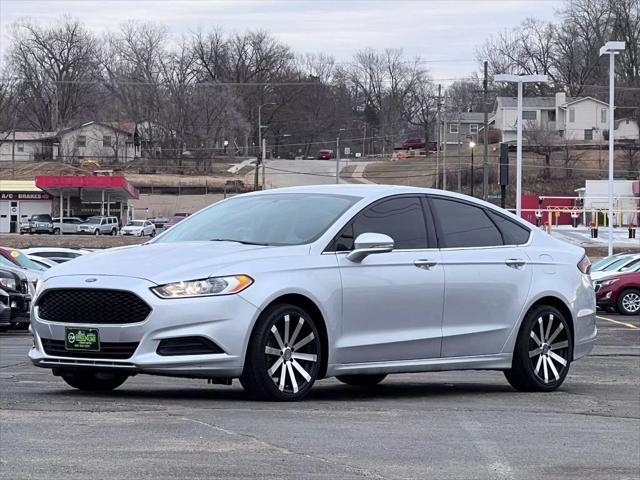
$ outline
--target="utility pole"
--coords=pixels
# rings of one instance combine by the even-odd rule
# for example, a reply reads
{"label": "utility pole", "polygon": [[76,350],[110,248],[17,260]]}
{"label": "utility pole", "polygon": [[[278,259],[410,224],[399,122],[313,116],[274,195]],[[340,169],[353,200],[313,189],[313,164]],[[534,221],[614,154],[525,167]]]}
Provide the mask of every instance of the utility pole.
{"label": "utility pole", "polygon": [[436,157],[435,180],[435,188],[437,189],[439,186],[439,163],[440,153],[441,131],[440,115],[441,101],[441,84],[438,84],[438,89],[437,112],[437,134]]}
{"label": "utility pole", "polygon": [[362,157],[364,160],[365,152],[366,134],[366,123],[364,123],[363,126],[363,131],[362,150]]}
{"label": "utility pole", "polygon": [[14,122],[12,134],[12,178],[15,178],[15,128],[15,122]]}
{"label": "utility pole", "polygon": [[447,94],[446,90],[444,94],[443,115],[443,145],[442,168],[442,189],[445,190],[447,189],[446,176],[447,170],[446,172],[447,152],[447,139],[448,135],[447,126]]}
{"label": "utility pole", "polygon": [[262,166],[262,190],[266,190],[266,140],[264,137],[262,140],[262,162],[261,160]]}
{"label": "utility pole", "polygon": [[337,136],[336,143],[336,184],[339,184],[340,166],[340,145],[339,147],[340,139],[340,133],[346,129],[340,129]]}
{"label": "utility pole", "polygon": [[488,189],[488,178],[489,174],[488,163],[488,138],[489,140],[488,131],[488,62],[484,60],[483,98],[484,126],[484,137],[483,160],[483,183],[482,198],[487,201]]}
{"label": "utility pole", "polygon": [[461,172],[462,168],[461,151],[461,142],[460,125],[460,121],[461,113],[458,109],[457,116],[457,150],[458,162],[457,185],[457,192],[462,194]]}

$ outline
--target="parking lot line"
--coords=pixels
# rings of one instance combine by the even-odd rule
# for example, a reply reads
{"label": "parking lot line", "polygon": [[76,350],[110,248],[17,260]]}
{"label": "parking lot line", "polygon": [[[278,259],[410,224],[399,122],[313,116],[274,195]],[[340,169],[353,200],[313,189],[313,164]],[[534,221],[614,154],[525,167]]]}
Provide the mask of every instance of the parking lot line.
{"label": "parking lot line", "polygon": [[638,329],[639,327],[630,323],[623,322],[605,317],[598,315],[597,314],[597,318],[603,320],[613,323],[625,326],[626,327],[632,329]]}

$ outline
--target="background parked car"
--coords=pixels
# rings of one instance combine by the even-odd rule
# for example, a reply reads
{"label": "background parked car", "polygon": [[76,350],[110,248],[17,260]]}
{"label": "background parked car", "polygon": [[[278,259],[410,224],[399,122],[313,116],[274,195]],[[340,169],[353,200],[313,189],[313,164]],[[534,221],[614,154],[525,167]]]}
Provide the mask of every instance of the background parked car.
{"label": "background parked car", "polygon": [[640,265],[640,254],[635,254],[631,255],[626,255],[622,256],[614,262],[610,263],[600,270],[590,273],[591,280],[596,281],[606,277],[611,274],[620,273],[633,270],[636,266]]}
{"label": "background parked car", "polygon": [[418,138],[409,138],[403,142],[403,148],[408,149],[421,149],[425,148],[425,143],[422,139]]}
{"label": "background parked car", "polygon": [[156,233],[156,227],[151,221],[147,220],[131,220],[121,231],[122,235],[132,235],[141,237],[146,236],[154,237]]}
{"label": "background parked car", "polygon": [[92,252],[81,249],[73,249],[61,247],[30,247],[32,248],[22,249],[22,252],[26,254],[40,257],[58,263],[63,263],[78,257]]}
{"label": "background parked car", "polygon": [[161,229],[165,228],[165,224],[169,221],[169,219],[165,217],[154,217],[154,218],[147,219],[152,222],[156,228],[157,229]]}
{"label": "background parked car", "polygon": [[117,217],[110,217],[94,216],[88,218],[82,223],[77,226],[77,233],[81,234],[102,235],[110,235],[114,236],[117,235],[119,227]]}
{"label": "background parked car", "polygon": [[22,272],[0,267],[0,331],[4,331],[10,328],[18,328],[22,326],[26,327],[30,320],[30,306],[32,295],[32,290],[27,276]]}
{"label": "background parked car", "polygon": [[15,266],[22,269],[42,272],[47,269],[29,259],[27,255],[23,254],[20,250],[3,247],[0,247],[0,263],[11,266]]}
{"label": "background parked car", "polygon": [[44,258],[33,255],[27,255],[28,258],[35,263],[40,266],[43,267],[44,270],[48,270],[53,267],[59,264],[55,262]]}
{"label": "background parked car", "polygon": [[50,234],[53,233],[53,228],[51,215],[47,214],[37,214],[31,216],[27,221],[20,223],[20,233],[23,234],[27,233],[31,234],[36,233],[46,233]]}
{"label": "background parked car", "polygon": [[609,309],[614,309],[624,315],[640,315],[640,272],[630,272],[609,276],[595,283],[597,305],[602,308]]}
{"label": "background parked car", "polygon": [[76,234],[78,225],[82,224],[83,220],[78,217],[63,217],[62,222],[62,230],[60,224],[60,220],[59,216],[52,219],[52,233],[56,235],[63,234]]}
{"label": "background parked car", "polygon": [[318,154],[318,159],[326,159],[324,160],[332,159],[333,157],[333,150],[326,149],[324,150],[320,150]]}
{"label": "background parked car", "polygon": [[165,229],[169,228],[174,225],[178,223],[186,218],[191,214],[187,213],[175,213],[173,217],[165,224]]}

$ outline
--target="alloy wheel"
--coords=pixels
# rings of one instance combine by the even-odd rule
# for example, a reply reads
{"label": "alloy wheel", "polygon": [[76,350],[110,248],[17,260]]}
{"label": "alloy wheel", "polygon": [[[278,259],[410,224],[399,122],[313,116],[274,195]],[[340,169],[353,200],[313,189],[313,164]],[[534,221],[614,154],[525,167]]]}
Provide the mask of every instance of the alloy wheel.
{"label": "alloy wheel", "polygon": [[567,368],[570,361],[569,356],[569,333],[565,327],[563,322],[555,318],[553,313],[543,313],[533,324],[530,334],[529,343],[529,357],[534,374],[545,384],[549,384],[560,380],[562,376],[564,369]]}
{"label": "alloy wheel", "polygon": [[621,300],[622,306],[626,313],[631,314],[640,312],[640,294],[634,291],[629,292],[624,294]]}
{"label": "alloy wheel", "polygon": [[264,351],[268,375],[279,390],[284,393],[295,395],[316,378],[319,369],[318,354],[320,347],[318,336],[310,322],[297,314],[284,314],[275,321],[269,330]]}

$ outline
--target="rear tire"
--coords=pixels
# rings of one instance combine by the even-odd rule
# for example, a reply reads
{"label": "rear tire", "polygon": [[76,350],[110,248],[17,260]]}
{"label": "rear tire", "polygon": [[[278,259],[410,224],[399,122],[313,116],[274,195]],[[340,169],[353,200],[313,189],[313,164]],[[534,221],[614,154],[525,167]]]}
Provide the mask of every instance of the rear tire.
{"label": "rear tire", "polygon": [[244,369],[239,381],[250,396],[256,399],[278,401],[295,401],[304,398],[310,390],[318,376],[322,362],[322,353],[319,332],[315,322],[307,312],[297,306],[288,304],[280,304],[272,307],[263,313],[254,329],[248,348]]}
{"label": "rear tire", "polygon": [[112,229],[111,232],[111,236],[115,236],[117,235],[117,231],[116,229]]}
{"label": "rear tire", "polygon": [[504,372],[506,379],[518,391],[530,391],[549,392],[558,388],[563,382],[568,372],[573,354],[573,340],[568,321],[559,310],[551,306],[541,305],[531,310],[524,319],[515,345],[511,369]]}
{"label": "rear tire", "polygon": [[98,392],[106,392],[111,391],[119,387],[127,380],[128,376],[123,374],[102,372],[66,371],[61,373],[61,377],[66,383],[72,387],[83,391]]}
{"label": "rear tire", "polygon": [[617,308],[620,313],[624,315],[636,315],[640,314],[640,290],[633,288],[628,289],[624,290],[618,295],[617,304]]}
{"label": "rear tire", "polygon": [[374,386],[378,384],[386,378],[386,374],[372,374],[368,375],[341,375],[336,377],[339,381],[348,385],[355,386],[359,386],[363,387]]}

